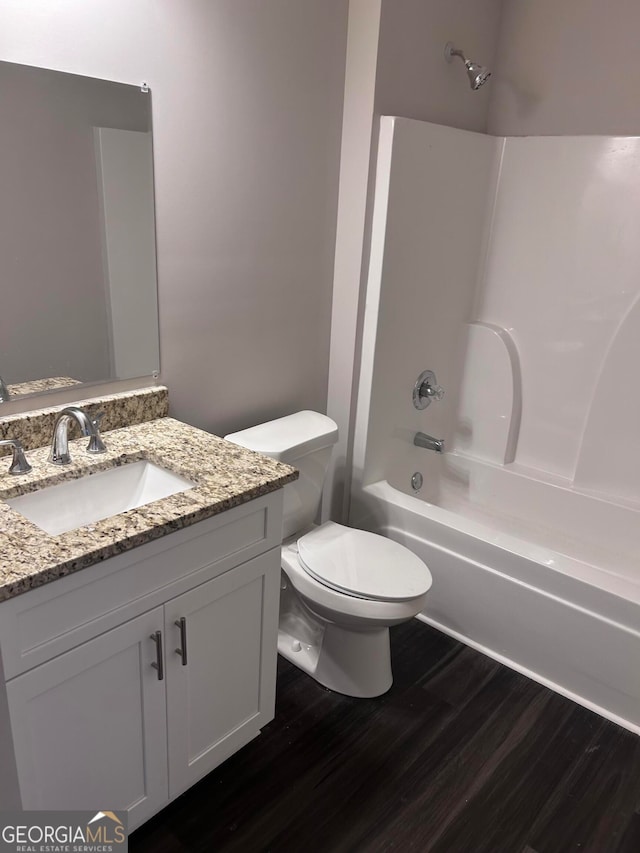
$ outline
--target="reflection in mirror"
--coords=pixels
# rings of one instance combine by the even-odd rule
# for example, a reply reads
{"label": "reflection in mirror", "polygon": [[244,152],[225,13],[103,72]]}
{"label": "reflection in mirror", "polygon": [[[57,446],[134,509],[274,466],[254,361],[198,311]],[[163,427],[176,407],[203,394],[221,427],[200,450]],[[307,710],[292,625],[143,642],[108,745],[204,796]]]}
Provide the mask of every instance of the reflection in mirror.
{"label": "reflection in mirror", "polygon": [[0,400],[22,394],[40,393],[79,383],[92,383],[148,376],[159,369],[151,117],[151,95],[142,88],[0,61],[0,259],[2,264],[0,326]]}

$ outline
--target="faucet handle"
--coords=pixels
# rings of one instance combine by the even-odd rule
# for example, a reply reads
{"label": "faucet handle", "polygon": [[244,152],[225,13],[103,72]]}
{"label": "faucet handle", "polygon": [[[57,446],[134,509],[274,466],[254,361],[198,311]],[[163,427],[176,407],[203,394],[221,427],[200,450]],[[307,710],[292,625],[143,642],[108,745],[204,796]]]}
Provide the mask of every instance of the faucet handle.
{"label": "faucet handle", "polygon": [[21,474],[30,472],[33,469],[26,459],[22,443],[17,439],[0,440],[0,446],[12,446],[13,455],[12,462],[9,468],[9,474]]}
{"label": "faucet handle", "polygon": [[442,400],[445,394],[444,388],[437,383],[437,380],[434,372],[430,370],[425,370],[419,376],[413,388],[413,403],[416,409],[422,410],[429,406],[432,399],[438,400]]}
{"label": "faucet handle", "polygon": [[97,431],[99,431],[102,421],[106,414],[105,410],[95,413],[95,415],[90,418],[92,424]]}
{"label": "faucet handle", "polygon": [[90,420],[93,429],[90,435],[90,439],[87,448],[87,452],[92,453],[101,453],[106,452],[106,446],[100,434],[100,425],[105,415],[104,410],[95,414]]}

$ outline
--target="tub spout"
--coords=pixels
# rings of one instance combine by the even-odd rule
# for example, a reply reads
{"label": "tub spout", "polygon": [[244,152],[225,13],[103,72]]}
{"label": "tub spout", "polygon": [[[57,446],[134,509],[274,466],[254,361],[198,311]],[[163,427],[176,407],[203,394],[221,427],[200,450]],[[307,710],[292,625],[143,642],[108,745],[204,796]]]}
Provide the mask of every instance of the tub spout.
{"label": "tub spout", "polygon": [[444,452],[444,448],[445,444],[444,439],[438,439],[418,431],[414,437],[414,445],[440,453]]}

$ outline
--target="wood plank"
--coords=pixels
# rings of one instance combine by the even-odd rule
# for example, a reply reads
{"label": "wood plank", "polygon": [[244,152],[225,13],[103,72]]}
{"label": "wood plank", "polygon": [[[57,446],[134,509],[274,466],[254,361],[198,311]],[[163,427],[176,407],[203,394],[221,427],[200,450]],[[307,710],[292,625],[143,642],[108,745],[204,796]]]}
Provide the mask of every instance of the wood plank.
{"label": "wood plank", "polygon": [[640,739],[579,706],[415,620],[392,630],[394,685],[387,695],[373,700],[352,699],[327,691],[283,659],[279,661],[277,717],[257,738],[138,831],[130,839],[132,853],[184,853],[188,851],[230,853],[370,853],[395,850],[440,853],[564,853],[571,849],[603,853],[639,853],[640,841]]}
{"label": "wood plank", "polygon": [[637,782],[640,777],[640,739],[631,737],[628,732],[603,720],[597,728],[595,733],[550,799],[547,807],[541,813],[530,837],[532,845],[541,853],[562,853],[573,846],[587,853],[598,853],[619,848],[631,822],[629,815],[634,811],[638,794]]}

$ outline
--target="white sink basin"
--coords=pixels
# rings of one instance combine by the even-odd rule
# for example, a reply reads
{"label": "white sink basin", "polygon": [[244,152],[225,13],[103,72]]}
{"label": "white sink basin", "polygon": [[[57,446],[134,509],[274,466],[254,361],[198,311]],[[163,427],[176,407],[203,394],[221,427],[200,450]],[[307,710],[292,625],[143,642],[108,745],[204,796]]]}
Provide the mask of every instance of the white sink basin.
{"label": "white sink basin", "polygon": [[139,461],[103,471],[6,500],[11,507],[52,536],[81,527],[192,488],[195,484],[148,461]]}

